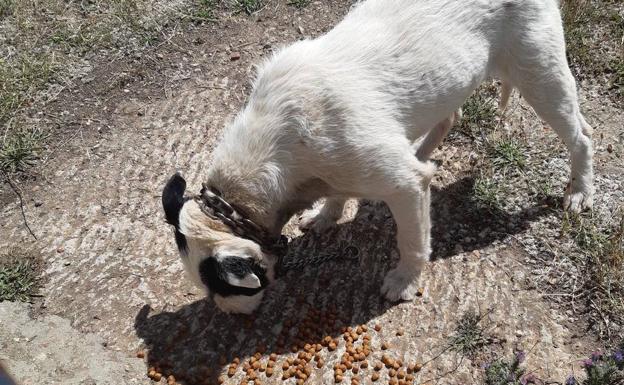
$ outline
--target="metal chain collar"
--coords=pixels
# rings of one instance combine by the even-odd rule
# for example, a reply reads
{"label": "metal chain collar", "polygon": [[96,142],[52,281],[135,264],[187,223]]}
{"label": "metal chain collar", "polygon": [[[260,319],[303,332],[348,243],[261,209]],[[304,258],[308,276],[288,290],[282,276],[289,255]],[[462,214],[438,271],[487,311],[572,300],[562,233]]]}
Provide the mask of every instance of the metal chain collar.
{"label": "metal chain collar", "polygon": [[236,235],[253,241],[259,244],[263,250],[279,256],[284,255],[287,251],[288,243],[288,239],[284,236],[276,238],[271,236],[267,230],[263,227],[258,225],[244,216],[236,210],[220,196],[204,185],[199,195],[195,198],[203,213],[213,219],[220,221],[229,227]]}
{"label": "metal chain collar", "polygon": [[[195,198],[203,213],[213,219],[218,220],[230,228],[236,235],[253,241],[259,244],[263,250],[278,256],[277,270],[279,276],[288,270],[300,269],[306,266],[316,266],[337,259],[352,261],[359,259],[359,251],[356,247],[348,245],[347,241],[342,241],[337,244],[333,242],[319,253],[315,253],[312,257],[302,251],[311,249],[313,238],[309,237],[295,249],[288,249],[289,239],[283,235],[277,238],[271,236],[267,230],[245,217],[235,209],[219,195],[204,185],[199,195]],[[322,242],[324,246],[330,242]]]}

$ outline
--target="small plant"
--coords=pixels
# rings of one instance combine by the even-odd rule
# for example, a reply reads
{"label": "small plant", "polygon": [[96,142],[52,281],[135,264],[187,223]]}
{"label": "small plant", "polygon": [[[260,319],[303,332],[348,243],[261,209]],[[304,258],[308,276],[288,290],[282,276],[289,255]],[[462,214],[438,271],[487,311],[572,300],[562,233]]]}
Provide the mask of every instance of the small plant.
{"label": "small plant", "polygon": [[501,205],[500,199],[501,189],[498,183],[494,179],[481,175],[474,182],[472,193],[472,198],[479,207],[490,209],[500,209]]}
{"label": "small plant", "polygon": [[494,86],[486,86],[478,88],[472,96],[467,99],[462,108],[463,115],[460,124],[459,131],[472,138],[476,138],[478,133],[484,134],[494,129],[496,124],[497,109],[496,102],[497,94]]}
{"label": "small plant", "polygon": [[36,269],[34,263],[33,258],[26,254],[13,250],[1,255],[0,256],[0,302],[7,301],[19,301],[26,302],[30,300],[37,283]]}
{"label": "small plant", "polygon": [[262,0],[234,0],[234,4],[239,12],[244,12],[250,15],[260,10],[264,5]]}
{"label": "small plant", "polygon": [[48,136],[43,132],[36,129],[31,130],[19,129],[12,132],[0,145],[0,170],[9,173],[21,172],[34,165],[39,158],[42,147],[41,143]]}
{"label": "small plant", "polygon": [[195,12],[193,14],[193,18],[199,20],[214,20],[214,14],[215,0],[198,0]]}
{"label": "small plant", "polygon": [[576,215],[565,214],[562,223],[562,232],[569,235],[574,241],[578,249],[582,251],[583,257],[574,261],[580,265],[580,270],[585,272],[584,283],[588,294],[598,307],[603,317],[607,317],[617,323],[624,321],[624,216],[621,216],[615,225],[611,225],[604,228],[599,227],[595,218]]}
{"label": "small plant", "polygon": [[0,19],[10,15],[13,13],[14,5],[15,7],[14,0],[0,0]]}
{"label": "small plant", "polygon": [[485,381],[486,385],[521,385],[534,384],[538,383],[538,379],[532,374],[525,374],[526,370],[520,366],[524,362],[526,355],[522,350],[515,353],[514,358],[510,361],[499,359],[485,365]]}
{"label": "small plant", "polygon": [[611,355],[604,355],[599,352],[592,353],[591,357],[583,361],[582,364],[585,371],[586,377],[581,383],[572,375],[568,377],[565,383],[567,385],[624,385],[624,349],[620,348]]}
{"label": "small plant", "polygon": [[487,345],[488,341],[480,324],[482,318],[473,311],[469,311],[464,314],[458,323],[455,334],[451,337],[450,344],[451,349],[465,356],[473,355],[484,346]]}
{"label": "small plant", "polygon": [[309,5],[311,0],[293,0],[288,3],[289,4],[301,9],[302,8],[307,7],[305,6]]}
{"label": "small plant", "polygon": [[494,143],[490,150],[490,154],[493,159],[494,166],[505,169],[510,168],[515,168],[520,169],[524,168],[526,160],[525,152],[521,145],[516,140],[502,140]]}

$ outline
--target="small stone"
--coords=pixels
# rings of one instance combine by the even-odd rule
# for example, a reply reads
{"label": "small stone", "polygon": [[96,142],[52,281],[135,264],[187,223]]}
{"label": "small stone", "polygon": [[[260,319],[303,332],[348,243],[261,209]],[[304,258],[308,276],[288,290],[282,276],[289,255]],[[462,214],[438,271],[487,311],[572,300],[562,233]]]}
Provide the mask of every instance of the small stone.
{"label": "small stone", "polygon": [[236,61],[240,59],[241,57],[241,56],[240,52],[233,52],[230,56],[230,60],[232,61]]}
{"label": "small stone", "polygon": [[608,153],[612,153],[613,152],[613,148],[612,144],[608,144],[607,147],[607,151]]}

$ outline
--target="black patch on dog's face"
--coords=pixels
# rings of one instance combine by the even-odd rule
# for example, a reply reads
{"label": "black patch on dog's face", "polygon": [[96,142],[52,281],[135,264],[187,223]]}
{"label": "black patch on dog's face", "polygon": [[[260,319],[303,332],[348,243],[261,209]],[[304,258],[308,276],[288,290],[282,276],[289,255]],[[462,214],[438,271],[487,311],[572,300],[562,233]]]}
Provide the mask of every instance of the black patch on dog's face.
{"label": "black patch on dog's face", "polygon": [[[202,281],[209,289],[211,293],[215,293],[224,297],[238,295],[252,296],[263,290],[269,283],[265,269],[252,259],[233,256],[227,256],[218,260],[214,257],[207,258],[200,263],[199,268],[199,273]],[[262,286],[258,288],[250,288],[234,286],[229,283],[227,279],[227,274],[232,274],[238,278],[242,278],[253,273],[258,277]]]}
{"label": "black patch on dog's face", "polygon": [[190,199],[184,197],[184,193],[186,188],[186,183],[183,177],[178,172],[169,179],[163,190],[162,197],[162,202],[167,222],[175,227],[175,237],[176,243],[180,252],[186,253],[188,249],[186,237],[179,231],[179,218],[180,212],[185,202]]}

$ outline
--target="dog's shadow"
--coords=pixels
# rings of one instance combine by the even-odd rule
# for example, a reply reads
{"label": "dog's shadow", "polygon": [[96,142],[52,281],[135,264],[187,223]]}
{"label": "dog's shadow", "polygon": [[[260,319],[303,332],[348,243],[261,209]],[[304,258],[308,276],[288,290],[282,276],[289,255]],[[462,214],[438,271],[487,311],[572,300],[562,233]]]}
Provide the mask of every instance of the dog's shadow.
{"label": "dog's shadow", "polygon": [[[322,235],[311,232],[293,240],[290,245],[293,258],[314,258],[336,245],[347,244],[360,250],[357,258],[348,260],[336,258],[319,265],[311,265],[290,270],[267,291],[262,304],[253,316],[222,314],[210,300],[201,300],[185,306],[174,312],[162,312],[150,316],[151,309],[146,305],[136,317],[135,326],[138,336],[143,339],[149,351],[148,363],[166,374],[170,371],[181,382],[189,384],[213,383],[223,368],[234,359],[244,360],[259,352],[265,355],[300,350],[307,344],[320,344],[327,336],[337,338],[346,327],[367,323],[395,305],[384,300],[380,293],[383,278],[394,260],[398,258],[395,240],[395,224],[385,203],[362,201],[353,221],[336,226]],[[532,221],[550,211],[546,205],[541,204],[513,214],[501,210],[479,207],[470,198],[473,182],[473,178],[465,178],[440,190],[432,190],[433,254],[435,259],[451,257],[461,251],[469,251],[482,248],[511,235],[524,231]],[[319,328],[310,327],[311,322],[320,324]]]}

